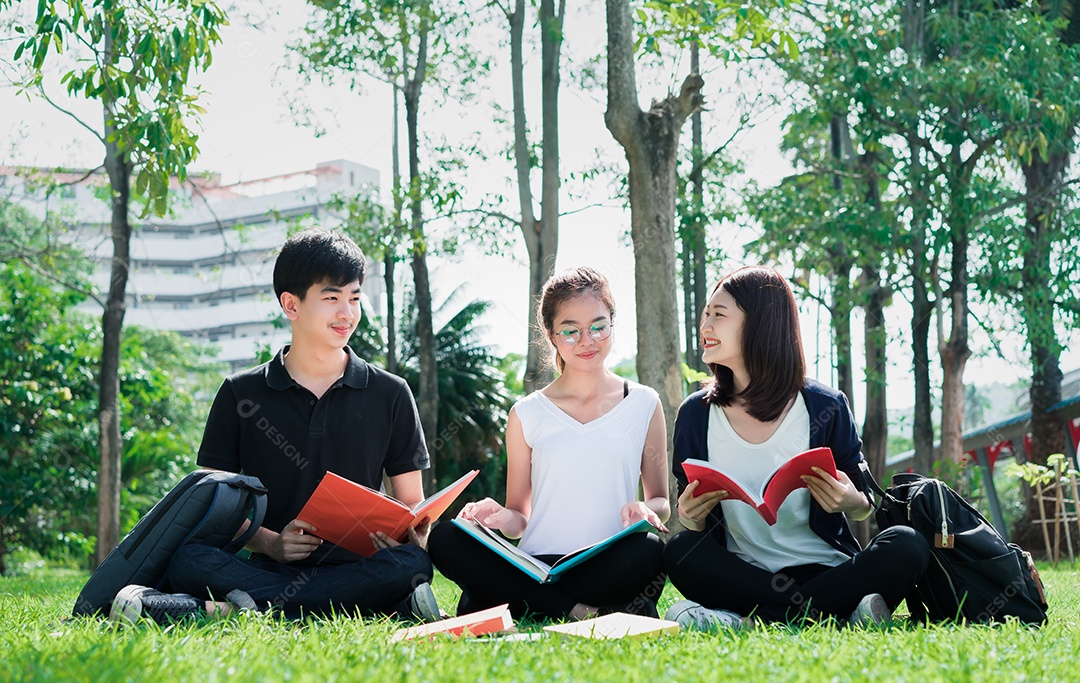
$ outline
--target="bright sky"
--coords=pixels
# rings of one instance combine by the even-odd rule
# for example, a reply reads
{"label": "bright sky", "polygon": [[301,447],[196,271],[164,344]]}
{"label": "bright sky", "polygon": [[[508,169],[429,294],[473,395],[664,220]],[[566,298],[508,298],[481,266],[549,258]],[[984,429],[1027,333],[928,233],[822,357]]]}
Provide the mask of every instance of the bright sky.
{"label": "bright sky", "polygon": [[[224,181],[245,180],[314,167],[319,162],[343,157],[379,169],[385,186],[390,181],[391,109],[389,87],[373,84],[360,94],[343,87],[303,86],[283,68],[286,41],[304,21],[304,3],[297,0],[273,0],[257,28],[239,17],[223,33],[224,43],[216,48],[213,67],[202,80],[205,91],[201,155],[194,169],[221,172]],[[557,270],[577,265],[592,265],[610,277],[619,309],[613,360],[635,354],[633,256],[626,233],[630,213],[615,207],[593,207],[565,217],[561,224]],[[525,247],[517,238],[517,258],[484,256],[468,245],[459,256],[436,258],[432,264],[437,303],[464,282],[469,296],[490,299],[494,305],[487,318],[487,337],[502,351],[522,351],[527,332]],[[14,97],[14,88],[0,89],[0,164],[96,166],[102,156],[100,145],[75,122],[40,101]],[[587,93],[571,85],[575,75],[565,73],[561,105],[562,167],[566,173],[593,164],[598,147],[609,162],[623,164],[621,151],[603,125],[603,91]],[[913,403],[908,330],[910,313],[900,298],[889,312],[893,343],[890,349],[890,408],[900,408]],[[776,149],[779,117],[775,115],[739,140],[739,151],[748,162],[748,173],[763,182],[780,179],[790,168]],[[967,379],[973,383],[1011,382],[1027,374],[1026,355],[1018,343],[1003,340],[1009,362],[978,356],[969,363]],[[832,383],[826,315],[808,302],[804,308],[804,335],[811,375]],[[579,63],[603,50],[603,17],[571,16],[566,33],[568,59]],[[484,111],[480,104],[467,111],[449,102],[421,122],[452,136],[457,131],[475,131]],[[500,157],[478,166],[474,177],[513,198],[510,163]],[[509,110],[509,74],[499,66],[481,99],[499,98]],[[664,82],[638,80],[643,103],[676,87],[687,67]],[[299,101],[308,103],[326,133],[298,123],[288,104]],[[55,85],[49,94],[92,122],[101,118],[95,105],[65,99]],[[741,264],[743,232],[730,231],[721,241],[731,257],[728,265]],[[707,116],[724,111],[722,95],[715,90],[723,75],[707,76],[706,95],[712,106]],[[527,93],[531,129],[539,130],[538,87]],[[1061,363],[1065,370],[1080,365],[1080,353],[1068,352]],[[985,336],[973,324],[974,347],[987,348]],[[856,356],[861,354],[861,317],[853,321],[856,331]],[[573,210],[589,203],[562,198],[563,210]],[[527,67],[531,77],[539,72],[538,57],[533,55]],[[856,414],[861,414],[862,388],[856,388]],[[0,51],[10,54],[14,48],[11,42],[0,42]]]}

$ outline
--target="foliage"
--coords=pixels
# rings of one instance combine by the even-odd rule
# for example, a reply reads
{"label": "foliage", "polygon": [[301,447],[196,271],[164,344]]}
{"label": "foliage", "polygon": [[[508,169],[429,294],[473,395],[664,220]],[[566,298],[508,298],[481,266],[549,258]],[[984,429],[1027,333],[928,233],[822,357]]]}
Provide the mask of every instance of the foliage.
{"label": "foliage", "polygon": [[1068,466],[1066,457],[1062,452],[1048,456],[1046,465],[1030,462],[1019,463],[1011,462],[1006,469],[1007,474],[1022,480],[1030,486],[1046,486],[1052,483],[1066,481],[1069,476],[1080,476],[1080,472]]}
{"label": "foliage", "polygon": [[[448,485],[470,469],[479,469],[481,473],[469,491],[478,492],[478,497],[501,496],[505,482],[505,453],[501,444],[507,415],[515,396],[509,388],[510,376],[520,384],[520,356],[516,361],[498,358],[492,348],[482,343],[483,329],[478,322],[490,305],[483,301],[472,301],[460,308],[435,334],[436,358],[439,369],[439,387],[438,433],[429,442],[433,445],[440,485]],[[400,331],[400,373],[416,395],[419,384],[418,346],[415,307],[406,303]],[[385,348],[378,321],[367,314],[349,345],[361,356],[378,363]],[[456,298],[452,295],[442,308],[446,309]]]}
{"label": "foliage", "polygon": [[[162,216],[167,208],[168,190],[173,179],[185,180],[188,167],[198,154],[198,136],[191,125],[203,110],[198,104],[199,90],[188,81],[190,69],[204,70],[212,64],[211,46],[220,42],[219,28],[227,23],[224,12],[211,0],[99,0],[90,4],[79,0],[40,0],[33,27],[15,26],[15,31],[22,36],[13,56],[15,61],[22,60],[34,73],[22,86],[24,90],[42,90],[42,70],[50,53],[72,52],[80,66],[64,74],[60,81],[71,95],[104,102],[119,150],[138,168],[132,197],[146,201],[144,214],[153,211]],[[12,3],[8,0],[0,0],[0,9]]]}
{"label": "foliage", "polygon": [[796,3],[785,0],[739,0],[732,2],[725,0],[648,0],[637,12],[638,19],[644,27],[636,49],[659,54],[665,44],[673,43],[680,47],[692,42],[702,44],[714,55],[733,62],[745,57],[744,44],[751,50],[769,49],[793,59],[799,55],[799,46],[794,36],[786,30],[786,15]]}
{"label": "foliage", "polygon": [[[96,320],[73,309],[83,297],[70,288],[59,288],[21,260],[13,259],[0,266],[0,383],[3,387],[0,414],[0,567],[4,552],[23,546],[51,557],[62,555],[82,556],[91,549],[94,530],[93,514],[98,450],[96,408],[98,363],[101,333]],[[122,473],[126,515],[124,529],[130,528],[193,460],[212,379],[219,371],[206,360],[204,350],[172,333],[130,328],[123,339],[120,377],[123,396],[121,425],[126,438]],[[42,254],[39,227],[23,213],[19,223],[0,222],[4,241]],[[41,263],[58,268],[60,277],[78,282],[82,261],[57,258]]]}
{"label": "foliage", "polygon": [[[117,630],[96,619],[57,621],[68,612],[86,575],[46,568],[17,578],[0,578],[0,617],[7,626],[0,633],[0,679],[47,681],[144,681],[205,679],[210,671],[214,680],[318,680],[517,681],[540,682],[588,679],[624,683],[701,679],[703,670],[719,680],[822,681],[900,681],[1071,680],[1075,674],[1075,653],[1080,647],[1080,632],[1075,615],[1080,611],[1080,573],[1076,562],[1039,566],[1050,597],[1049,623],[1039,630],[1012,624],[997,626],[894,626],[880,632],[826,625],[797,629],[770,627],[742,633],[681,633],[656,639],[587,640],[546,637],[524,642],[472,639],[388,644],[391,633],[401,625],[391,620],[345,617],[297,622],[244,618],[159,628],[149,625]],[[442,607],[453,609],[459,590],[441,576],[432,585]],[[660,613],[682,596],[669,584],[660,599]],[[539,623],[521,623],[523,632],[540,631]]]}

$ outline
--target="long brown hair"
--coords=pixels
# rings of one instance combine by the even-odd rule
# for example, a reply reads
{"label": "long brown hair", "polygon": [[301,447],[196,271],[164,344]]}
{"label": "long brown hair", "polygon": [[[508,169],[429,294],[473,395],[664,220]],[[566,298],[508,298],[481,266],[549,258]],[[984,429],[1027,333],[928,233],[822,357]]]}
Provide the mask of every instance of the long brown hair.
{"label": "long brown hair", "polygon": [[751,417],[764,422],[772,422],[780,417],[791,400],[805,385],[805,363],[797,307],[790,285],[776,270],[762,266],[747,266],[728,274],[712,289],[713,294],[721,287],[732,297],[745,316],[741,337],[742,354],[749,380],[747,387],[741,392],[735,394],[733,373],[728,367],[709,363],[714,379],[708,383],[705,400],[712,404],[727,406],[737,400],[743,403]]}
{"label": "long brown hair", "polygon": [[564,272],[549,279],[542,288],[538,309],[538,322],[554,352],[554,361],[557,369],[562,372],[564,364],[552,340],[554,332],[554,320],[558,307],[565,302],[585,294],[591,294],[608,309],[612,322],[615,316],[615,307],[608,280],[605,276],[588,267],[579,267]]}

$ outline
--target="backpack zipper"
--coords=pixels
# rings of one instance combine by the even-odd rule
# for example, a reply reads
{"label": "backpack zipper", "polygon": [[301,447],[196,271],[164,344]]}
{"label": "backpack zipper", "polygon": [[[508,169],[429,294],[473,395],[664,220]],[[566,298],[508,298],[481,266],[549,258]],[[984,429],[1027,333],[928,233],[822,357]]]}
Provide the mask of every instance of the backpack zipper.
{"label": "backpack zipper", "polygon": [[935,546],[939,548],[948,549],[954,548],[955,540],[955,535],[949,534],[944,493],[942,488],[943,484],[940,480],[935,480],[939,500],[941,521],[941,532],[935,535]]}

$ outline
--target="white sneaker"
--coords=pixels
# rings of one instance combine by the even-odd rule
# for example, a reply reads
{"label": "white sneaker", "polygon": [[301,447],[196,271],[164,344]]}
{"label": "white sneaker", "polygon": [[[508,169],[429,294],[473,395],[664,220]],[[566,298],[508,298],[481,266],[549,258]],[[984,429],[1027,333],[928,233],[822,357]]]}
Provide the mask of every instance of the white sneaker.
{"label": "white sneaker", "polygon": [[665,614],[665,619],[677,622],[682,629],[687,630],[712,631],[719,629],[741,630],[747,628],[747,621],[740,615],[732,611],[720,609],[711,609],[689,600],[682,600],[672,605]]}
{"label": "white sneaker", "polygon": [[892,619],[892,613],[883,597],[879,593],[867,594],[862,598],[848,620],[849,625],[856,627],[872,627],[884,625]]}

